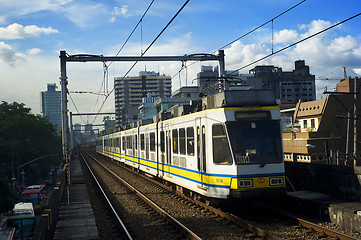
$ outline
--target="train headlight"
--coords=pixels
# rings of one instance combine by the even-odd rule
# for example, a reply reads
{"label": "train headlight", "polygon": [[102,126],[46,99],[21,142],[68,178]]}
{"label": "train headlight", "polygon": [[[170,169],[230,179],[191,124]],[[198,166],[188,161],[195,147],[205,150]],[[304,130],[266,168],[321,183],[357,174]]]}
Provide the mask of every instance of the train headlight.
{"label": "train headlight", "polygon": [[241,188],[251,187],[253,186],[253,182],[252,179],[241,179],[243,180],[239,180],[238,183],[238,187]]}
{"label": "train headlight", "polygon": [[275,178],[270,178],[270,186],[282,185],[284,184],[284,180],[283,177],[273,177]]}

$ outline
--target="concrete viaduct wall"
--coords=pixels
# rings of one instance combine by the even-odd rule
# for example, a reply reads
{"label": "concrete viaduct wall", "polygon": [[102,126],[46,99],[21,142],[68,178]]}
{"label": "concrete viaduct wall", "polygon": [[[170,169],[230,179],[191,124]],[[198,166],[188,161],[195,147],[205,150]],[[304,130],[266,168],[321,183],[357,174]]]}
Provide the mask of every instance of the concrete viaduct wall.
{"label": "concrete viaduct wall", "polygon": [[294,187],[296,191],[306,190],[310,191],[319,192],[331,195],[336,198],[353,201],[361,201],[361,166],[354,167],[350,166],[315,164],[285,162],[286,177],[287,175],[287,185],[292,192],[293,190],[289,183]]}

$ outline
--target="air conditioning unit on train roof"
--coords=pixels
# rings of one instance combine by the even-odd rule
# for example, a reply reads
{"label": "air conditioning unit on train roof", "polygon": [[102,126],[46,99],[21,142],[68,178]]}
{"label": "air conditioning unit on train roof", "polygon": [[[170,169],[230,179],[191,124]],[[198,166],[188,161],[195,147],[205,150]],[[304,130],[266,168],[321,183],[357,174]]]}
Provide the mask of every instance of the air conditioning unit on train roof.
{"label": "air conditioning unit on train roof", "polygon": [[270,106],[277,105],[273,90],[227,90],[225,91],[219,92],[213,95],[210,95],[202,99],[202,109],[208,109],[225,107],[254,106]]}

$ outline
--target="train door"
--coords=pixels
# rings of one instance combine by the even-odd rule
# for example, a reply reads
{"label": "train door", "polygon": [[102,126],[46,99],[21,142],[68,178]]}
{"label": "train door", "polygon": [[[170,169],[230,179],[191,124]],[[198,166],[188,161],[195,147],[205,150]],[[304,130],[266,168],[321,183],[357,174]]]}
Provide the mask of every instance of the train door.
{"label": "train door", "polygon": [[159,167],[161,171],[160,172],[161,175],[164,176],[165,167],[166,159],[166,140],[164,128],[161,128],[160,131],[160,163]]}
{"label": "train door", "polygon": [[169,128],[169,126],[166,126],[165,136],[166,138],[166,165],[165,170],[168,174],[169,177],[170,175],[171,158],[171,153],[172,149],[171,144],[171,132]]}
{"label": "train door", "polygon": [[145,136],[145,145],[146,157],[146,161],[145,163],[148,168],[149,165],[149,158],[150,160],[149,153],[150,144],[149,137],[149,133],[146,133]]}
{"label": "train door", "polygon": [[138,128],[134,135],[134,155],[135,161],[137,164],[137,165],[138,170],[140,165],[139,158],[139,153],[138,144],[139,146],[138,141],[138,133],[139,129]]}
{"label": "train door", "polygon": [[196,118],[196,132],[197,152],[197,168],[199,172],[201,185],[202,187],[204,186],[206,169],[206,137],[205,126],[203,122],[202,124],[201,118]]}

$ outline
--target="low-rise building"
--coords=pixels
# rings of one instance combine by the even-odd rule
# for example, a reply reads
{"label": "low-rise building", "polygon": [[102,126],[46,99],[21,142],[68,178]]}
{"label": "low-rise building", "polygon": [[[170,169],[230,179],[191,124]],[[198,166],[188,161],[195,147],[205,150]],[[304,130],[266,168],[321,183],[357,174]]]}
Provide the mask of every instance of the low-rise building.
{"label": "low-rise building", "polygon": [[[353,151],[352,147],[355,140],[354,135],[360,135],[361,131],[359,129],[357,134],[354,134],[352,124],[354,119],[352,115],[348,115],[349,112],[353,113],[353,109],[355,100],[353,96],[355,79],[357,84],[357,90],[359,93],[360,85],[360,78],[344,80],[337,84],[337,91],[329,95],[324,99],[315,101],[305,102],[299,101],[295,109],[293,125],[299,123],[299,128],[289,128],[289,131],[283,132],[283,137],[284,157],[285,161],[316,163],[339,164],[353,164],[354,162],[351,158]],[[360,97],[358,97],[358,107],[360,107]],[[360,159],[360,153],[356,158]],[[361,145],[358,142],[358,149]],[[357,124],[361,123],[359,119]]]}

